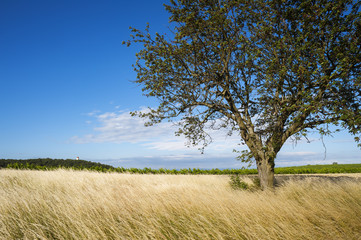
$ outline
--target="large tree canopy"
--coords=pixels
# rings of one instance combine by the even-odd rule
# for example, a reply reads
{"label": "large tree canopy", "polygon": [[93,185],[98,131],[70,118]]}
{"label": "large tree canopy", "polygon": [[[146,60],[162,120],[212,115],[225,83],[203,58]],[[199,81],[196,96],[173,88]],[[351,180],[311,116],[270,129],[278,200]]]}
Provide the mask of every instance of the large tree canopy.
{"label": "large tree canopy", "polygon": [[177,0],[164,7],[170,14],[170,34],[166,35],[156,34],[151,36],[148,25],[145,31],[132,28],[134,34],[127,44],[142,43],[144,48],[137,54],[137,61],[134,66],[137,73],[137,83],[141,85],[146,96],[156,97],[159,101],[159,107],[139,116],[150,118],[150,123],[156,123],[166,119],[174,119],[181,125],[178,134],[184,134],[194,145],[203,142],[206,146],[209,142],[205,127],[226,128],[238,134],[250,152],[244,154],[255,159],[263,189],[274,185],[274,161],[283,144],[292,136],[306,136],[309,129],[318,129],[321,134],[329,134],[327,125],[332,124],[348,130],[359,141],[361,117],[361,24],[360,1],[346,0]]}

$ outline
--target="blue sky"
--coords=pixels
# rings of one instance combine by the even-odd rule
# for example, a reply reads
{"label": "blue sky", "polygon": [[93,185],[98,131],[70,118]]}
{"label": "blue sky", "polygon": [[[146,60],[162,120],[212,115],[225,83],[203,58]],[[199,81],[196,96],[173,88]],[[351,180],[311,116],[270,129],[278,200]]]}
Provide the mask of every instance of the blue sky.
{"label": "blue sky", "polygon": [[[147,106],[156,107],[156,101],[142,96],[141,88],[131,82],[137,78],[132,66],[135,61],[135,53],[140,49],[136,47],[128,48],[120,44],[124,40],[128,40],[130,33],[129,26],[144,29],[148,21],[152,32],[167,32],[168,15],[165,11],[161,1],[113,1],[109,0],[97,1],[85,1],[75,0],[51,1],[1,0],[0,8],[0,158],[26,159],[31,158],[69,158],[74,159],[78,156],[82,159],[123,167],[182,168],[231,168],[242,167],[241,163],[235,160],[236,154],[232,153],[233,149],[243,150],[244,146],[239,146],[237,136],[228,137],[222,132],[212,132],[214,141],[202,155],[196,148],[188,148],[184,146],[186,139],[174,136],[174,128],[168,123],[162,123],[158,126],[145,128],[141,119],[131,118],[128,112],[143,109]],[[276,166],[288,166],[308,164],[349,163],[361,163],[361,153],[351,136],[344,132],[324,139],[327,151],[324,158],[324,149],[320,136],[316,134],[309,136],[312,142],[300,141],[296,146],[290,141],[286,143],[277,157]]]}

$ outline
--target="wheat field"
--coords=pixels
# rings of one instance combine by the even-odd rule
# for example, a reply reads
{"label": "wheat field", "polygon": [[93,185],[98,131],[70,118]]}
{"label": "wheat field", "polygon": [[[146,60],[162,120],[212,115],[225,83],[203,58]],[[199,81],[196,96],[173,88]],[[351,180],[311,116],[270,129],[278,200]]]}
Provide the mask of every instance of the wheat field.
{"label": "wheat field", "polygon": [[310,178],[303,180],[289,181],[274,191],[252,191],[232,190],[227,176],[194,175],[139,175],[62,170],[49,171],[13,170],[0,170],[0,239],[211,239],[361,239],[361,182],[354,180],[331,181]]}

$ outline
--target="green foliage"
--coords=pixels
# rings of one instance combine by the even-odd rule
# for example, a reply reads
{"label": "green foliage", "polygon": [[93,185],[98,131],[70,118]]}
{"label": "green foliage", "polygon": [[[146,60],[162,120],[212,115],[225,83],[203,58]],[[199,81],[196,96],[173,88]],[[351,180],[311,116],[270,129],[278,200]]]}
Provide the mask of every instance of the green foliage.
{"label": "green foliage", "polygon": [[248,190],[252,191],[259,190],[261,189],[259,177],[253,177],[252,180],[252,184],[249,184],[242,180],[241,179],[238,173],[234,175],[230,175],[230,181],[229,183],[232,189],[237,190]]}
{"label": "green foliage", "polygon": [[28,169],[35,170],[52,170],[60,168],[67,168],[77,170],[83,170],[85,169],[95,171],[105,172],[110,170],[114,171],[114,167],[107,165],[83,160],[61,159],[53,159],[47,158],[43,159],[39,158],[39,159],[16,160],[14,159],[0,159],[0,168]]}
{"label": "green foliage", "polygon": [[127,45],[139,44],[143,47],[136,55],[137,59],[134,68],[137,73],[137,84],[141,85],[144,95],[157,98],[160,104],[157,109],[150,109],[146,112],[133,113],[149,120],[148,125],[156,124],[166,119],[177,123],[179,127],[177,134],[182,134],[189,140],[188,144],[192,145],[203,144],[202,151],[212,140],[206,131],[225,129],[240,136],[240,141],[248,146],[250,152],[243,152],[239,158],[247,162],[254,158],[258,165],[267,164],[273,169],[275,157],[287,140],[292,137],[307,137],[308,129],[317,129],[321,135],[332,134],[327,125],[333,124],[345,129],[355,136],[355,142],[361,141],[357,135],[361,134],[361,22],[360,1],[344,0],[332,1],[312,0],[251,0],[247,1],[229,0],[190,1],[176,0],[164,6],[170,15],[171,34],[166,36],[158,33],[152,36],[147,25],[145,31],[132,28],[131,40],[123,43]]}
{"label": "green foliage", "polygon": [[236,190],[238,189],[245,190],[249,189],[249,185],[245,182],[241,180],[238,174],[234,175],[231,175],[230,178],[230,184],[231,188]]}

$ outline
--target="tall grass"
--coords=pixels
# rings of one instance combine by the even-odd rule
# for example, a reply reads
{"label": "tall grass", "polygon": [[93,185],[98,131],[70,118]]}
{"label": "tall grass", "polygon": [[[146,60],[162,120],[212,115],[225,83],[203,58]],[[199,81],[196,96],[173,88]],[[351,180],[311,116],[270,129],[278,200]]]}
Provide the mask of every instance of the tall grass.
{"label": "tall grass", "polygon": [[299,181],[291,181],[271,192],[232,190],[227,176],[196,175],[144,175],[71,171],[67,170],[47,171],[13,170],[0,170],[0,239],[361,239],[361,182],[349,180],[335,182],[319,179],[310,179]]}

